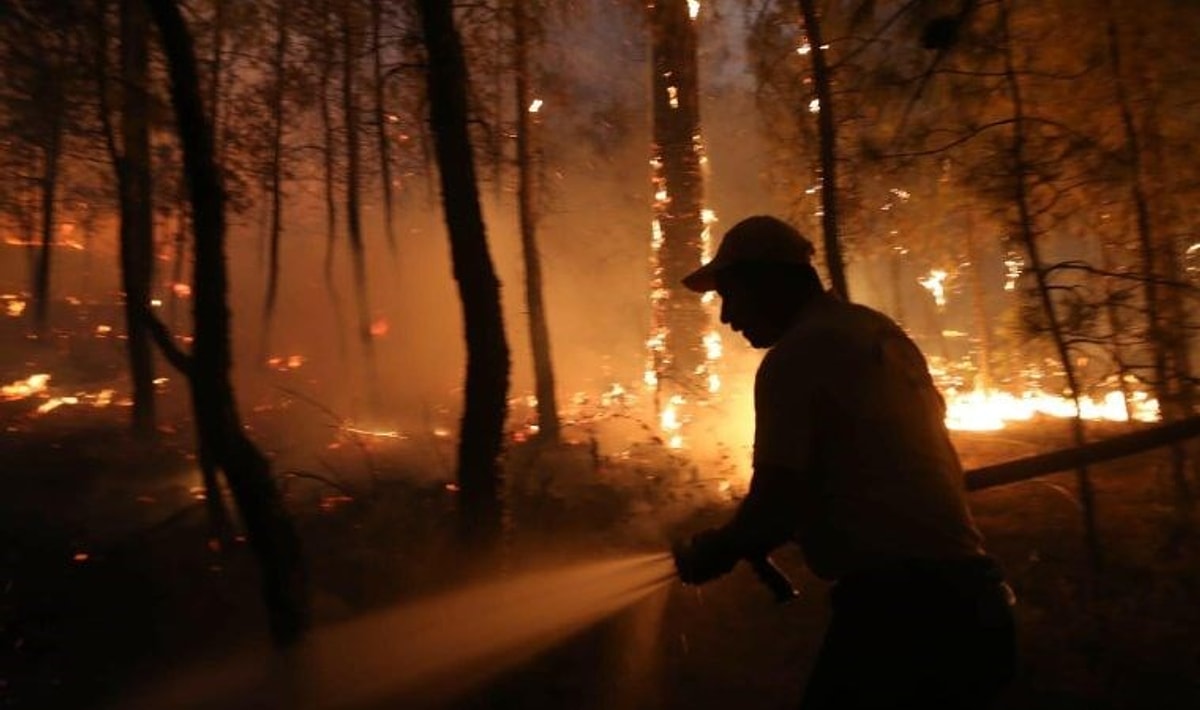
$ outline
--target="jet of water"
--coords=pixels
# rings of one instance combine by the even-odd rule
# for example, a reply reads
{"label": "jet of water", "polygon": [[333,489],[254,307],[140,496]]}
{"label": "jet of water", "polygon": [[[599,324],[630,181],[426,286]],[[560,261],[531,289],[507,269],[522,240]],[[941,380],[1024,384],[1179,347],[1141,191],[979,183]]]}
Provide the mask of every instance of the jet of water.
{"label": "jet of water", "polygon": [[514,578],[480,584],[319,629],[297,647],[282,654],[263,648],[237,654],[221,663],[205,666],[166,682],[121,706],[139,708],[243,708],[282,707],[309,710],[364,707],[388,700],[425,696],[451,688],[459,692],[520,662],[661,589],[675,576],[671,556],[665,553],[624,557],[523,574]]}

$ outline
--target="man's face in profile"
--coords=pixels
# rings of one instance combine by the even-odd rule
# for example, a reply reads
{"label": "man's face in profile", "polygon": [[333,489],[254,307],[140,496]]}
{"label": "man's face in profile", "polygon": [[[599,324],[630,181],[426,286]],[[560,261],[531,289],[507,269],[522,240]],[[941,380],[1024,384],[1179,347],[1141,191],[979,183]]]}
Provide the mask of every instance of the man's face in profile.
{"label": "man's face in profile", "polygon": [[786,305],[771,296],[770,279],[767,274],[761,273],[749,266],[740,266],[727,269],[716,276],[716,290],[721,299],[720,321],[742,335],[754,348],[769,348],[777,342],[787,327],[789,320],[784,313]]}

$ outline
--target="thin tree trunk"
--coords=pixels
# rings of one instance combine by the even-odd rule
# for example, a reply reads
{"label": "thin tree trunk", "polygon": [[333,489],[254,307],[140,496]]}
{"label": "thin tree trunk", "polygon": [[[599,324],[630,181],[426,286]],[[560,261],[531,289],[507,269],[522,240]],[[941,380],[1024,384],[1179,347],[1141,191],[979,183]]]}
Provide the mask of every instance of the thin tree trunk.
{"label": "thin tree trunk", "polygon": [[826,58],[824,42],[814,0],[799,0],[813,71],[813,81],[817,100],[821,171],[822,226],[826,265],[832,289],[847,301],[850,297],[840,245],[837,168],[837,125],[835,119],[831,76]]}
{"label": "thin tree trunk", "polygon": [[681,285],[681,280],[699,265],[704,250],[702,147],[696,143],[700,132],[697,44],[696,30],[686,0],[660,0],[648,5],[652,61],[653,156],[655,199],[654,275],[652,285],[652,365],[660,390],[669,383],[676,393],[706,392],[704,334],[711,323],[700,296]]}
{"label": "thin tree trunk", "polygon": [[337,238],[336,161],[336,143],[331,104],[330,86],[336,53],[333,36],[329,30],[330,10],[329,0],[324,0],[321,5],[321,61],[319,91],[320,112],[323,138],[322,148],[323,168],[323,192],[325,207],[325,231],[324,278],[331,305],[334,312],[337,342],[341,359],[345,363],[345,320],[342,308],[342,301],[336,283],[334,267],[335,249]]}
{"label": "thin tree trunk", "polygon": [[371,13],[372,31],[374,111],[376,121],[381,184],[384,212],[384,228],[388,246],[395,254],[396,246],[396,239],[394,227],[394,215],[391,156],[390,145],[387,134],[388,118],[384,105],[385,93],[385,82],[383,68],[383,55],[381,35],[382,29],[382,0],[371,0]]}
{"label": "thin tree trunk", "polygon": [[480,209],[477,179],[468,130],[467,75],[460,37],[454,23],[452,5],[441,0],[420,0],[419,7],[427,54],[427,89],[430,105],[430,117],[441,182],[444,215],[449,232],[454,273],[462,304],[467,352],[464,404],[458,454],[460,531],[463,541],[488,548],[499,541],[502,522],[500,492],[501,469],[498,460],[502,445],[510,363],[500,299],[500,286],[488,249],[485,227]]}
{"label": "thin tree trunk", "polygon": [[342,9],[342,42],[343,56],[342,103],[346,148],[345,199],[346,221],[354,274],[359,336],[367,362],[370,391],[374,392],[374,358],[370,322],[366,268],[359,199],[360,168],[359,123],[359,112],[355,90],[356,39],[351,7],[347,6]]}
{"label": "thin tree trunk", "polygon": [[223,157],[223,136],[221,115],[222,103],[222,79],[226,22],[226,0],[213,0],[213,36],[210,60],[211,75],[208,100],[209,116],[214,128],[214,152],[219,167]]}
{"label": "thin tree trunk", "polygon": [[[1010,30],[1010,8],[1007,0],[1000,1],[1004,39],[1005,76],[1013,109],[1013,134],[1011,147],[1012,167],[1016,171],[1013,196],[1019,219],[1018,231],[1029,258],[1030,268],[1036,279],[1039,297],[1076,409],[1076,415],[1072,420],[1072,434],[1077,447],[1085,446],[1086,436],[1080,406],[1080,389],[1065,337],[1055,309],[1035,233],[1028,194],[1024,103],[1019,80],[1014,64]],[[1085,533],[1085,540],[1093,570],[1098,572],[1102,564],[1102,555],[1096,522],[1094,492],[1087,466],[1081,463],[1076,470],[1076,478],[1082,505]]]}
{"label": "thin tree trunk", "polygon": [[45,335],[48,329],[51,267],[54,230],[56,222],[56,212],[63,130],[62,102],[57,86],[51,86],[46,109],[50,124],[42,147],[43,169],[41,180],[41,206],[40,249],[32,289],[35,306],[34,313],[35,328],[39,334]]}
{"label": "thin tree trunk", "polygon": [[276,304],[280,274],[280,245],[282,234],[282,217],[283,145],[285,109],[286,61],[288,41],[288,14],[290,6],[287,0],[277,0],[276,26],[277,34],[273,62],[274,84],[271,105],[271,127],[272,135],[270,165],[270,212],[268,278],[264,315],[264,346],[266,345],[267,335]]}
{"label": "thin tree trunk", "polygon": [[[1180,406],[1179,388],[1181,381],[1173,364],[1177,354],[1172,342],[1180,324],[1168,322],[1158,283],[1159,278],[1175,278],[1175,274],[1165,273],[1165,262],[1172,258],[1170,245],[1161,256],[1151,216],[1150,197],[1147,187],[1146,162],[1141,137],[1136,124],[1123,68],[1117,18],[1112,0],[1106,0],[1109,57],[1113,75],[1113,85],[1124,131],[1125,145],[1131,164],[1130,198],[1135,210],[1137,232],[1145,278],[1143,291],[1146,305],[1147,328],[1152,354],[1155,377],[1154,385],[1163,419],[1170,422],[1192,414]],[[1186,450],[1181,442],[1172,445],[1172,479],[1174,483],[1177,508],[1182,526],[1189,526],[1192,493],[1186,474]]]}
{"label": "thin tree trunk", "polygon": [[239,416],[230,376],[231,356],[225,240],[225,200],[214,158],[212,129],[202,106],[193,40],[175,0],[148,0],[160,35],[170,77],[171,95],[184,156],[184,167],[191,196],[194,234],[194,341],[190,357],[174,349],[169,337],[157,337],[171,361],[183,367],[189,376],[201,458],[209,455],[225,475],[246,526],[248,540],[260,563],[264,596],[274,639],[281,645],[297,641],[309,625],[308,585],[298,537],[270,471],[269,461],[247,437]]}
{"label": "thin tree trunk", "polygon": [[122,107],[121,118],[124,152],[122,167],[118,172],[121,200],[120,252],[122,285],[124,290],[127,339],[126,344],[133,387],[132,425],[135,431],[143,437],[153,436],[155,423],[154,373],[150,338],[142,315],[149,304],[154,265],[153,250],[153,199],[151,185],[151,163],[148,121],[149,107],[147,88],[149,65],[148,35],[150,23],[142,0],[121,0],[120,35],[122,66]]}
{"label": "thin tree trunk", "polygon": [[525,293],[528,312],[531,348],[533,359],[539,433],[539,439],[556,444],[560,438],[560,427],[546,311],[544,302],[540,254],[537,245],[537,217],[534,205],[536,199],[534,153],[532,131],[534,123],[533,116],[529,109],[530,103],[527,22],[525,0],[513,0],[514,52],[516,78],[515,91],[517,122],[517,136],[518,206],[523,260],[525,271]]}

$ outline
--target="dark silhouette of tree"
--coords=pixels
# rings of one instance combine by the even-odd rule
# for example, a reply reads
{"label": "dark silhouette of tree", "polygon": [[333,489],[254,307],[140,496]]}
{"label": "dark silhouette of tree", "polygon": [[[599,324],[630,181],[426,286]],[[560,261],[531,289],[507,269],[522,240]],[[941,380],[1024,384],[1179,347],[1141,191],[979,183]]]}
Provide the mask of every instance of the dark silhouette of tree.
{"label": "dark silhouette of tree", "polygon": [[421,0],[418,5],[427,54],[427,88],[431,123],[441,183],[444,214],[450,238],[454,273],[462,304],[467,350],[464,403],[458,451],[458,469],[461,533],[465,541],[486,547],[497,542],[501,531],[500,469],[499,462],[506,411],[510,361],[503,323],[498,280],[490,256],[479,201],[477,181],[468,128],[467,74],[460,37],[455,26],[452,5],[441,0]]}
{"label": "dark silhouette of tree", "polygon": [[530,342],[533,359],[539,438],[548,442],[559,442],[560,426],[545,302],[543,296],[541,260],[537,244],[537,171],[534,141],[535,116],[529,84],[531,68],[529,58],[530,46],[529,25],[533,20],[527,10],[526,0],[512,0],[511,17],[513,32],[513,50],[517,156],[517,191],[518,217],[525,277],[525,296],[528,313]]}
{"label": "dark silhouette of tree", "polygon": [[[840,210],[839,206],[837,126],[831,76],[827,61],[821,21],[816,9],[814,0],[798,0],[804,24],[812,67],[820,150],[820,164],[822,211],[821,218],[826,267],[832,290],[849,300],[849,294],[840,240],[839,222]],[[807,110],[803,107],[797,107],[798,111]]]}
{"label": "dark silhouette of tree", "polygon": [[231,355],[225,255],[225,200],[214,156],[212,129],[202,103],[192,35],[174,0],[148,0],[167,60],[172,104],[174,108],[192,207],[194,274],[193,344],[190,354],[178,349],[166,328],[149,314],[157,342],[170,362],[189,378],[201,458],[208,458],[223,471],[246,527],[248,540],[258,560],[271,632],[276,643],[287,644],[297,641],[309,625],[308,585],[299,539],[271,474],[268,460],[246,434],[239,415],[230,375]]}
{"label": "dark silhouette of tree", "polygon": [[285,102],[287,83],[287,67],[289,3],[284,0],[277,0],[275,20],[276,37],[271,66],[273,81],[270,97],[270,123],[271,137],[268,179],[270,194],[269,252],[267,286],[264,310],[264,320],[269,324],[274,313],[280,276],[280,245],[283,229],[282,211],[283,207],[283,173],[285,109]]}

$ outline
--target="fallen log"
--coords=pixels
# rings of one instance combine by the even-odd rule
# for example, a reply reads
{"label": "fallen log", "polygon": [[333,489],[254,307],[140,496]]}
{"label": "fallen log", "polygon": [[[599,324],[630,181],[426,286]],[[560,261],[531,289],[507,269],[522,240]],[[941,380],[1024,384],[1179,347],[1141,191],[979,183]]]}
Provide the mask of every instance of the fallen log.
{"label": "fallen log", "polygon": [[1143,430],[1115,436],[1081,446],[1059,450],[973,469],[965,473],[965,485],[969,492],[1017,482],[1044,475],[1123,457],[1165,446],[1200,435],[1200,415],[1170,423],[1154,426]]}

